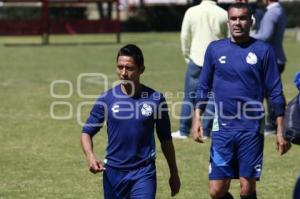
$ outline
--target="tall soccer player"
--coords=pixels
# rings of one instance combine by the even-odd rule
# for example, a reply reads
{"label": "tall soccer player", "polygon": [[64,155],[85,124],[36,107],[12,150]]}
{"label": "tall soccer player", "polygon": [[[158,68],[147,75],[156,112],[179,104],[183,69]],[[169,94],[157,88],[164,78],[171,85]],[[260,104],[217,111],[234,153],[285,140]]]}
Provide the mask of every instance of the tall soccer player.
{"label": "tall soccer player", "polygon": [[241,188],[240,195],[240,199],[256,199],[256,181],[260,178],[262,167],[264,136],[260,132],[261,124],[264,112],[263,103],[264,93],[268,93],[275,111],[277,120],[277,133],[276,137],[277,145],[280,154],[286,153],[290,147],[290,143],[285,140],[283,136],[283,118],[285,106],[285,101],[283,95],[282,86],[276,63],[276,59],[272,47],[268,44],[262,41],[250,37],[249,33],[252,22],[250,9],[247,4],[239,3],[235,3],[228,8],[228,23],[231,34],[230,38],[212,42],[208,47],[206,52],[203,70],[199,80],[197,91],[197,100],[193,122],[193,130],[192,128],[193,139],[198,142],[203,142],[203,131],[200,117],[204,110],[208,92],[212,90],[215,98],[216,112],[212,134],[212,138],[209,171],[209,186],[210,194],[213,199],[232,199],[233,197],[229,192],[231,180],[235,178],[239,179]]}
{"label": "tall soccer player", "polygon": [[[166,101],[162,94],[140,83],[140,76],[145,70],[142,51],[135,45],[130,44],[121,48],[117,55],[117,63],[116,70],[121,83],[101,95],[92,109],[81,134],[81,142],[83,150],[88,162],[89,170],[93,173],[103,172],[103,186],[105,199],[154,199],[156,194],[155,139],[154,129],[156,128],[157,136],[160,140],[162,151],[167,161],[170,172],[169,182],[172,196],[176,195],[179,191],[180,187],[180,181],[177,168],[174,148],[171,135],[169,118]],[[105,120],[107,124],[108,143],[106,150],[106,155],[103,162],[99,161],[93,151],[93,145],[92,138],[100,129]]]}

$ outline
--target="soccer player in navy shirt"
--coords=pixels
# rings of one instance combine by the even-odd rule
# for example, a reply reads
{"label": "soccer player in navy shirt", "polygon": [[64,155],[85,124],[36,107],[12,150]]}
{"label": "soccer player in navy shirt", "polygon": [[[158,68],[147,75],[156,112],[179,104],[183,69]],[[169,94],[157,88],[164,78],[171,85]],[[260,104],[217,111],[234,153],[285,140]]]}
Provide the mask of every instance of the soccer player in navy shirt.
{"label": "soccer player in navy shirt", "polygon": [[[117,56],[117,74],[121,82],[120,84],[105,92],[98,98],[83,128],[81,136],[81,144],[89,166],[89,170],[93,173],[103,172],[103,186],[105,199],[154,199],[156,191],[155,144],[155,139],[154,128],[156,128],[157,136],[160,140],[162,151],[167,161],[170,172],[169,182],[171,190],[171,196],[175,195],[179,192],[180,184],[175,156],[175,152],[172,140],[167,105],[163,95],[140,83],[140,76],[145,70],[142,51],[135,45],[129,44],[120,49]],[[93,145],[92,138],[100,129],[105,120],[107,124],[108,143],[106,150],[106,155],[103,162],[99,161],[93,151]]]}
{"label": "soccer player in navy shirt", "polygon": [[208,91],[214,92],[216,111],[212,135],[209,171],[209,186],[210,194],[213,199],[232,199],[233,197],[229,192],[231,179],[239,179],[241,188],[240,193],[240,199],[256,199],[256,182],[260,177],[262,169],[263,148],[264,136],[260,132],[261,124],[264,112],[263,103],[264,93],[268,93],[276,114],[278,127],[276,136],[277,148],[282,155],[290,149],[290,143],[285,140],[283,136],[283,118],[285,106],[285,101],[283,95],[282,86],[276,63],[276,59],[272,47],[268,44],[262,41],[254,39],[249,36],[250,29],[252,22],[250,9],[247,4],[239,3],[235,3],[228,8],[228,23],[231,35],[230,38],[212,42],[208,47],[206,52],[203,70],[199,80],[196,96],[196,100],[192,131],[193,139],[199,143],[203,143],[203,131],[200,117],[204,110],[208,97]]}

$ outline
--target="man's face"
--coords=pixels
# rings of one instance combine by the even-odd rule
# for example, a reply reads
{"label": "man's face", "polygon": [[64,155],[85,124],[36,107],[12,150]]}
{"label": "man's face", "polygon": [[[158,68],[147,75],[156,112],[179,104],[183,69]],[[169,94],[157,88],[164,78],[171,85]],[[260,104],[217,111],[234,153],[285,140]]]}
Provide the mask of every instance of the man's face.
{"label": "man's face", "polygon": [[240,40],[246,38],[250,37],[249,36],[250,29],[252,24],[252,20],[250,16],[249,17],[248,9],[244,8],[231,8],[228,12],[228,23],[231,35],[234,40]]}
{"label": "man's face", "polygon": [[143,72],[143,67],[138,67],[135,62],[133,58],[129,56],[119,56],[117,62],[117,70],[116,68],[117,74],[123,85],[127,85],[131,83],[130,82],[134,84],[139,83],[139,78],[140,76]]}

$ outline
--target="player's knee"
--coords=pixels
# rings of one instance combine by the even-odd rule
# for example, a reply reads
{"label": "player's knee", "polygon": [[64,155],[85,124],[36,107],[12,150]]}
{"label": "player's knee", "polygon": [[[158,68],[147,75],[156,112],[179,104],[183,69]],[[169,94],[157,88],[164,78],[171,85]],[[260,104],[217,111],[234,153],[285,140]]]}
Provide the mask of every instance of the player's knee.
{"label": "player's knee", "polygon": [[212,199],[217,199],[221,197],[221,195],[222,197],[224,193],[222,192],[224,191],[214,188],[210,188],[209,192],[210,190],[210,195]]}
{"label": "player's knee", "polygon": [[220,189],[222,188],[211,187],[210,190],[210,195],[212,199],[233,199],[233,197],[227,197],[230,196],[232,195],[227,191],[229,190]]}
{"label": "player's knee", "polygon": [[[210,195],[212,199],[223,199],[225,195],[226,196],[225,199],[227,199],[228,191],[230,186],[230,180],[218,180],[216,181],[210,181],[209,184],[209,189]],[[230,196],[228,199],[231,199]]]}
{"label": "player's knee", "polygon": [[249,186],[241,186],[240,195],[247,195],[245,196],[250,195],[255,192],[255,187]]}
{"label": "player's knee", "polygon": [[243,180],[245,179],[241,180],[240,189],[240,195],[243,196],[247,196],[253,194],[256,190],[256,181],[254,179],[248,180],[249,179],[245,180],[247,179]]}

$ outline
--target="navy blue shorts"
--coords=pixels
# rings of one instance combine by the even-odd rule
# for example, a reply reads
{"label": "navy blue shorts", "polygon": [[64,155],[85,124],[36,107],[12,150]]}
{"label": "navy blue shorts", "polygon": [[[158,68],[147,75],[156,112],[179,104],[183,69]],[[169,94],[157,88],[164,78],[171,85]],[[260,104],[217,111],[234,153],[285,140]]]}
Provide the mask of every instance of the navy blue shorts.
{"label": "navy blue shorts", "polygon": [[260,178],[262,169],[263,150],[264,142],[264,137],[261,133],[257,132],[237,131],[225,131],[217,131],[212,133],[212,139],[210,159],[209,174],[209,179],[211,180],[234,179],[238,179],[239,177],[254,178],[257,180]]}
{"label": "navy blue shorts", "polygon": [[103,180],[104,198],[107,199],[155,199],[156,189],[156,169],[154,163],[151,163],[146,166],[137,169],[131,170],[120,170],[112,168],[106,165],[105,167],[106,169],[103,173]]}

